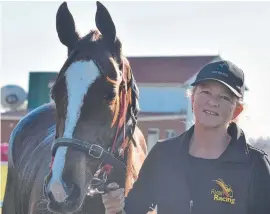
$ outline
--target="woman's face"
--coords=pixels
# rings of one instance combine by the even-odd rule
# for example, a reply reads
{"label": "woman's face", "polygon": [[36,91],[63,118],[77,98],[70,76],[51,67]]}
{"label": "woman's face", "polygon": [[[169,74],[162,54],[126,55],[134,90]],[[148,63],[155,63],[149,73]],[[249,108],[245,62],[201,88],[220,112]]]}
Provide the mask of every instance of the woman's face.
{"label": "woman's face", "polygon": [[224,85],[216,81],[210,81],[206,81],[198,85],[195,90],[192,96],[192,104],[195,117],[195,122],[209,128],[216,128],[221,127],[225,125],[239,115],[240,112],[238,106],[237,101],[237,97]]}

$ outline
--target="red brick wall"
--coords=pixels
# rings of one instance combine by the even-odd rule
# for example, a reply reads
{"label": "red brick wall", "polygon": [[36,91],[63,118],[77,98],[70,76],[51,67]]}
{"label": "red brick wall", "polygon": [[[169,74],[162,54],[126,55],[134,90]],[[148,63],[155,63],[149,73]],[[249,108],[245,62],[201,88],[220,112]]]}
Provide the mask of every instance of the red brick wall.
{"label": "red brick wall", "polygon": [[9,138],[12,131],[15,126],[18,122],[17,120],[1,120],[1,143],[3,142],[7,142],[7,143],[9,142]]}
{"label": "red brick wall", "polygon": [[[160,132],[160,134],[159,138],[162,139],[166,138],[166,129],[171,129],[175,130],[177,135],[182,134],[185,130],[185,120],[179,119],[177,120],[171,120],[151,121],[139,121],[138,124],[139,127],[142,131],[144,135],[145,139],[147,139],[148,131],[149,128],[158,128]],[[13,120],[1,120],[1,142],[7,142],[9,141],[9,137],[13,129],[18,122],[19,121]]]}
{"label": "red brick wall", "polygon": [[185,130],[185,120],[179,119],[177,120],[171,120],[153,121],[139,121],[138,124],[139,127],[143,133],[146,140],[147,140],[148,130],[150,128],[158,128],[160,132],[160,134],[159,138],[162,139],[166,138],[166,129],[171,129],[175,130],[177,135],[178,135],[182,134]]}

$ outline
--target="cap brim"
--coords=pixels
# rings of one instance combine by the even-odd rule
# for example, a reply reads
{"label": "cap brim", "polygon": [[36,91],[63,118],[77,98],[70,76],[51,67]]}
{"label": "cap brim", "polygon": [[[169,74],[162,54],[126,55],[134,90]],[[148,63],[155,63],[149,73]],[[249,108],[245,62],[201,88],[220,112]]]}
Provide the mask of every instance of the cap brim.
{"label": "cap brim", "polygon": [[242,98],[242,95],[239,93],[233,88],[229,85],[223,81],[213,78],[204,78],[206,79],[199,80],[192,83],[191,86],[194,86],[200,83],[211,80],[217,81],[228,87],[237,97]]}

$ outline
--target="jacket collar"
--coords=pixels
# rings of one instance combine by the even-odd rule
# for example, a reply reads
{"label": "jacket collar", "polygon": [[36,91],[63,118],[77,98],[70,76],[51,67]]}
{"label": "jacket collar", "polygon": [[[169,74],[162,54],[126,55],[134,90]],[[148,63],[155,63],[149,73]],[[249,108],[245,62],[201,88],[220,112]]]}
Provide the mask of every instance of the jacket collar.
{"label": "jacket collar", "polygon": [[[242,129],[239,128],[236,124],[237,123],[231,123],[229,127],[228,128],[228,133],[231,137],[231,141],[226,149],[223,153],[219,158],[219,161],[224,162],[248,162],[250,159],[249,155],[250,156],[247,143],[246,138]],[[189,130],[184,133],[180,139],[181,143],[180,143],[182,155],[184,156],[188,154],[190,140],[194,132],[194,124]]]}

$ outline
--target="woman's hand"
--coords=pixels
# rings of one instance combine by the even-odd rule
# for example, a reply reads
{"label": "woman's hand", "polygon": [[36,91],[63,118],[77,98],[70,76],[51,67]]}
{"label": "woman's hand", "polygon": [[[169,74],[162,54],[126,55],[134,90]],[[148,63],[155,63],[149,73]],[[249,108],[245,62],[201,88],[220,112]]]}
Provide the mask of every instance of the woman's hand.
{"label": "woman's hand", "polygon": [[114,189],[106,194],[102,195],[102,200],[105,207],[105,214],[117,214],[122,212],[124,208],[125,203],[124,188],[119,188],[119,185],[115,183],[112,183],[108,185],[108,188],[112,189]]}

